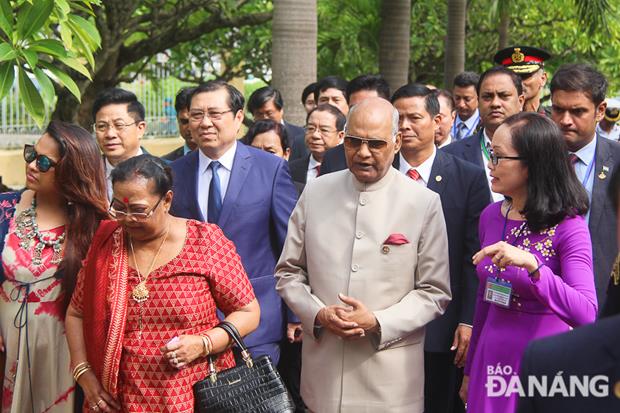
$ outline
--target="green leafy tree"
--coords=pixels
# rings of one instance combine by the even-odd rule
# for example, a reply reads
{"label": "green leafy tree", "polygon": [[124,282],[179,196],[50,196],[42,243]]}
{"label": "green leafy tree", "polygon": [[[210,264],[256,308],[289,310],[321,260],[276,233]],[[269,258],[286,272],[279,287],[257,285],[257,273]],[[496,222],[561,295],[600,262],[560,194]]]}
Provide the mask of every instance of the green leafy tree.
{"label": "green leafy tree", "polygon": [[89,80],[95,66],[94,53],[100,46],[101,39],[94,23],[93,6],[100,5],[100,0],[0,0],[0,100],[6,96],[17,79],[21,99],[27,111],[39,125],[43,125],[46,115],[54,105],[56,96],[54,82],[60,88],[66,89],[77,101],[81,99],[80,90],[75,81],[64,70],[69,67]]}

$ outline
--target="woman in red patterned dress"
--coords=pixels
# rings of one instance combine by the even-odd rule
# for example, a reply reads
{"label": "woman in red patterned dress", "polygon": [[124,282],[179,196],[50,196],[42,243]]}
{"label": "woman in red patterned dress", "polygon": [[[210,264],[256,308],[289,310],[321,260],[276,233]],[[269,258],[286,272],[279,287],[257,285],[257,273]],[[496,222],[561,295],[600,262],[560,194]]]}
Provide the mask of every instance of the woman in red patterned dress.
{"label": "woman in red patterned dress", "polygon": [[111,412],[194,412],[192,385],[208,375],[208,354],[218,353],[217,362],[218,369],[226,369],[234,366],[229,337],[217,324],[216,308],[220,309],[242,334],[247,335],[258,326],[260,311],[251,286],[233,245],[217,226],[174,217],[168,213],[173,196],[171,170],[160,160],[148,155],[141,155],[119,164],[112,173],[114,195],[110,207],[110,215],[116,219],[102,223],[92,243],[67,313],[67,333],[74,375],[86,395],[85,410]]}

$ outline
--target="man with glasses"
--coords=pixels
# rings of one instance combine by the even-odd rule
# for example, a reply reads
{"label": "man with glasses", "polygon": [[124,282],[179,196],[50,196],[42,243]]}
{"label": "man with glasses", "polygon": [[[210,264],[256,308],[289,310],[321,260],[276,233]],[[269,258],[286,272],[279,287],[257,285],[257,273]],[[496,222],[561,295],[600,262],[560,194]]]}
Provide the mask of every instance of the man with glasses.
{"label": "man with glasses", "polygon": [[275,290],[274,267],[282,249],[287,230],[288,220],[297,200],[297,191],[291,179],[286,161],[261,150],[241,144],[236,138],[244,118],[244,97],[237,89],[223,81],[214,80],[196,87],[191,96],[189,110],[191,136],[200,149],[174,161],[171,165],[174,177],[172,215],[217,224],[228,238],[234,243],[252,284],[261,308],[261,317],[258,329],[247,337],[246,342],[253,356],[270,355],[275,364],[279,358],[279,344],[285,333],[294,338],[297,327],[295,316],[288,311]]}
{"label": "man with glasses", "polygon": [[344,136],[344,128],[346,121],[344,114],[336,107],[328,104],[321,104],[310,112],[307,117],[305,131],[305,144],[309,149],[311,154],[303,158],[292,161],[289,163],[292,179],[303,187],[303,186],[319,176],[325,152],[341,143]]}
{"label": "man with glasses", "polygon": [[523,111],[537,112],[550,117],[550,107],[542,106],[541,101],[541,93],[547,81],[547,75],[544,69],[544,62],[552,56],[546,51],[539,48],[528,46],[510,46],[499,51],[495,54],[494,59],[496,64],[501,65],[514,72],[521,77],[525,99],[523,106]]}
{"label": "man with glasses", "polygon": [[181,137],[185,141],[184,145],[163,156],[162,159],[169,161],[173,161],[196,149],[197,145],[193,142],[189,128],[189,99],[194,88],[182,88],[177,94],[175,100],[175,105],[176,115],[179,133]]}
{"label": "man with glasses", "polygon": [[445,224],[439,196],[403,175],[390,165],[401,144],[401,134],[398,129],[398,113],[386,99],[371,97],[352,107],[348,116],[344,145],[348,169],[329,174],[307,186],[292,215],[284,249],[276,270],[277,289],[286,302],[301,319],[304,333],[301,382],[302,396],[311,412],[357,411],[422,412],[424,379],[423,342],[425,325],[444,311],[450,299],[448,262],[443,258],[448,247]]}
{"label": "man with glasses", "polygon": [[108,199],[112,198],[111,172],[118,163],[146,152],[140,146],[140,141],[146,131],[145,112],[143,105],[138,101],[135,93],[119,88],[111,88],[103,91],[97,96],[93,105],[92,113],[94,121],[93,129],[100,148],[104,155],[108,190]]}
{"label": "man with glasses", "polygon": [[397,169],[416,183],[439,194],[446,224],[448,240],[448,254],[452,300],[442,316],[428,324],[426,331],[424,354],[425,374],[425,413],[465,412],[464,405],[459,396],[459,391],[463,377],[463,369],[471,336],[478,283],[478,278],[471,257],[479,250],[478,223],[480,214],[490,201],[490,195],[484,171],[480,167],[437,149],[435,145],[435,135],[442,121],[440,94],[421,84],[408,84],[398,89],[392,97],[392,101],[399,114],[399,128],[402,138],[402,142]]}
{"label": "man with glasses", "polygon": [[[389,101],[390,92],[388,82],[380,75],[365,74],[352,79],[346,86],[345,96],[347,97],[347,104],[351,107],[369,97],[381,97]],[[321,169],[321,174],[326,174],[337,171],[347,169],[344,148],[342,144],[337,146],[326,152],[324,158]]]}

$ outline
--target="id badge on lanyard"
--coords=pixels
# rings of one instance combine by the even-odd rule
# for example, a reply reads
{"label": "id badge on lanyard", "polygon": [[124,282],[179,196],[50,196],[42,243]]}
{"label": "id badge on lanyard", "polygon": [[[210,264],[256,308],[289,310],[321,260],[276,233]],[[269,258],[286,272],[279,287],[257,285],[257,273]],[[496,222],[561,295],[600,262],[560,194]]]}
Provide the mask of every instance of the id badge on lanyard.
{"label": "id badge on lanyard", "polygon": [[510,303],[512,292],[512,286],[510,282],[496,277],[488,277],[486,283],[484,297],[484,301],[490,303],[506,308],[510,307]]}

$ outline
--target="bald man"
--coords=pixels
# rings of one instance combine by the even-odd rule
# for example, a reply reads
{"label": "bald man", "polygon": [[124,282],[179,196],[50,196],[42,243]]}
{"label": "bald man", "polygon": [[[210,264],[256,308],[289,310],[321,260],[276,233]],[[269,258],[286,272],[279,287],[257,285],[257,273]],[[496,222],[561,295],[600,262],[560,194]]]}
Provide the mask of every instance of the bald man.
{"label": "bald man", "polygon": [[439,196],[390,167],[401,144],[401,134],[398,129],[398,113],[387,100],[375,97],[364,100],[349,110],[344,145],[348,169],[321,176],[307,185],[292,215],[283,252],[276,268],[277,290],[301,321],[305,335],[302,356],[301,394],[309,409],[314,412],[422,412],[424,408],[424,340],[426,324],[442,314],[451,299],[448,263],[443,257],[448,249],[446,229]]}

